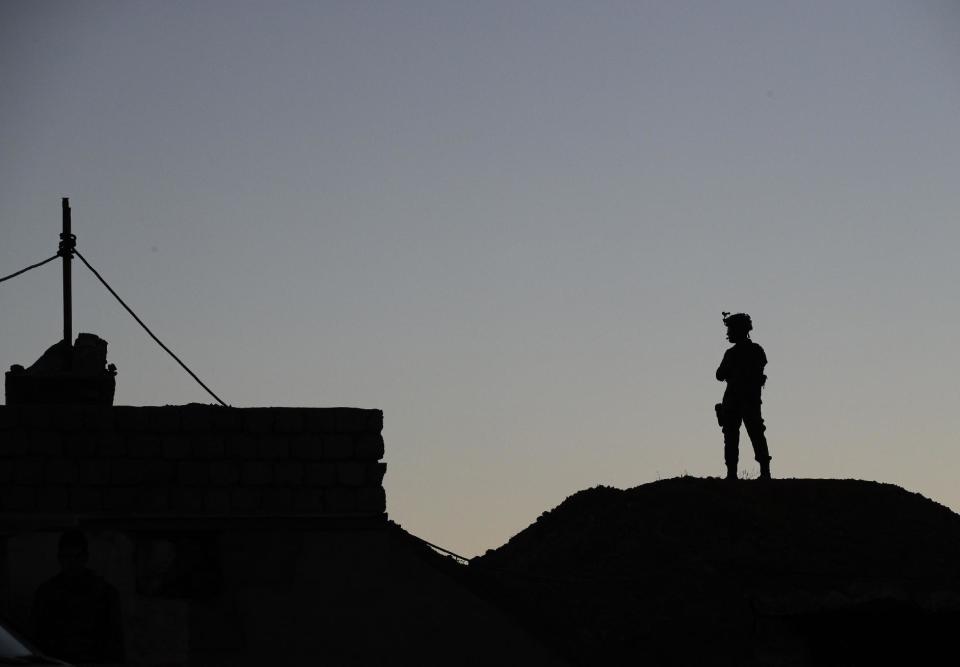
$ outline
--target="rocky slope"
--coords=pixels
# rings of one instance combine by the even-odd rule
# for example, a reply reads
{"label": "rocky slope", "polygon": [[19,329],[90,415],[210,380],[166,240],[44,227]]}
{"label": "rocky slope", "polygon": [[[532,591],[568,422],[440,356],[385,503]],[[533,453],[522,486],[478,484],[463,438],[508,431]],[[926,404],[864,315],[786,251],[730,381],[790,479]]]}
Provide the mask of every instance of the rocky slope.
{"label": "rocky slope", "polygon": [[716,664],[747,665],[774,664],[817,665],[882,664],[895,661],[921,665],[946,648],[960,618],[960,516],[941,505],[892,485],[853,480],[797,479],[727,482],[723,480],[682,477],[622,490],[601,486],[576,493],[505,544],[470,563],[475,588],[511,612],[517,620],[576,664],[623,664],[686,665]]}

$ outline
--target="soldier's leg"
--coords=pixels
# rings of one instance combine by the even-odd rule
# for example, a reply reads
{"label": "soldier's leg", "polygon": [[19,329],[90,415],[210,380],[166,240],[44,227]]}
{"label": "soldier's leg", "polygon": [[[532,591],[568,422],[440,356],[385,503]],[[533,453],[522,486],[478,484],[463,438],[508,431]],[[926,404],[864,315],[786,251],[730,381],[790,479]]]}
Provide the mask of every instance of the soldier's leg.
{"label": "soldier's leg", "polygon": [[724,438],[724,455],[726,466],[728,470],[728,477],[731,470],[733,471],[733,477],[735,477],[738,463],[740,427],[742,422],[742,415],[739,406],[732,402],[725,402],[723,405],[723,419],[724,421],[722,429]]}
{"label": "soldier's leg", "polygon": [[765,434],[765,425],[761,413],[761,406],[759,402],[744,406],[743,417],[743,421],[754,449],[755,459],[761,464],[761,477],[769,477],[769,462],[771,459]]}

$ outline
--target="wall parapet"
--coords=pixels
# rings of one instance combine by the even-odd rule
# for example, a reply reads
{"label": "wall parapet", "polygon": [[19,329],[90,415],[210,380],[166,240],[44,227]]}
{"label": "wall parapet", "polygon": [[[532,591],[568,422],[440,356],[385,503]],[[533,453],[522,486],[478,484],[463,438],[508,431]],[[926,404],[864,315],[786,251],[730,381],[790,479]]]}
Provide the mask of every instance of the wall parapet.
{"label": "wall parapet", "polygon": [[0,512],[5,518],[54,515],[92,518],[130,516],[225,517],[260,516],[381,516],[385,513],[383,415],[381,410],[350,408],[231,408],[193,404],[181,406],[0,406]]}

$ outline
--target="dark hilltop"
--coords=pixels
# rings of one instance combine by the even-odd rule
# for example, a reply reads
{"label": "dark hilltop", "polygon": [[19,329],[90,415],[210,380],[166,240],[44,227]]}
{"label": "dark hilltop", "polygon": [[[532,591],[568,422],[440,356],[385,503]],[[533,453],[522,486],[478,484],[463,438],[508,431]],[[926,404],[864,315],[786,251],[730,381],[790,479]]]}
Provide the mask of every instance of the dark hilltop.
{"label": "dark hilltop", "polygon": [[622,490],[603,486],[577,492],[501,547],[471,561],[473,585],[573,664],[726,665],[831,665],[932,664],[949,655],[960,616],[960,516],[933,501],[889,484],[853,480],[795,479],[738,482],[682,477]]}

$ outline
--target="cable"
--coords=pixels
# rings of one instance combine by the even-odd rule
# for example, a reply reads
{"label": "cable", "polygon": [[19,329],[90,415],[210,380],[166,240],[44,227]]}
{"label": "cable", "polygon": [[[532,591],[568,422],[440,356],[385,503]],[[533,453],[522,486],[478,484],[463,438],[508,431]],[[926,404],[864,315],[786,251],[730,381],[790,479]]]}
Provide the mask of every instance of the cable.
{"label": "cable", "polygon": [[[497,567],[491,567],[484,565],[483,570],[510,577],[530,580],[545,583],[576,585],[597,585],[601,584],[620,585],[635,583],[643,580],[628,577],[603,579],[599,578],[565,577],[542,575]],[[462,556],[450,550],[430,542],[407,531],[408,535],[424,545],[453,558],[464,565],[470,565],[475,559]]]}
{"label": "cable", "polygon": [[30,270],[41,266],[56,259],[61,256],[59,253],[51,257],[38,263],[34,264],[14,273],[4,277],[0,278],[0,282],[5,281],[22,274]]}
{"label": "cable", "polygon": [[73,252],[97,278],[118,301],[137,322],[151,337],[162,348],[202,387],[221,405],[225,407],[230,407],[222,400],[205,384],[200,380],[198,376],[194,373],[162,342],[158,338],[122,299],[104,279],[90,264],[79,251],[73,248]]}
{"label": "cable", "polygon": [[418,536],[408,533],[412,537],[424,544],[438,551],[448,555],[465,564],[469,564],[471,560],[445,548],[432,543]]}

